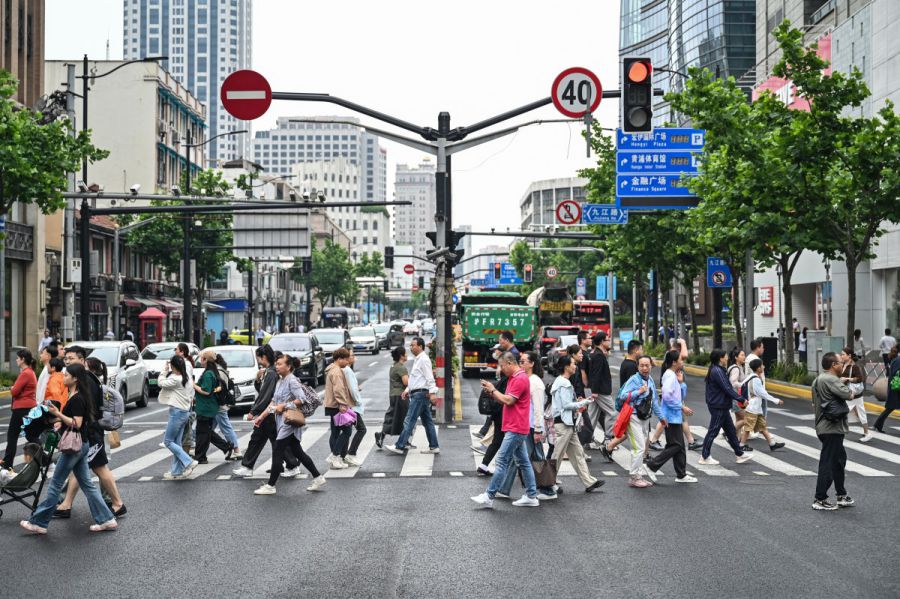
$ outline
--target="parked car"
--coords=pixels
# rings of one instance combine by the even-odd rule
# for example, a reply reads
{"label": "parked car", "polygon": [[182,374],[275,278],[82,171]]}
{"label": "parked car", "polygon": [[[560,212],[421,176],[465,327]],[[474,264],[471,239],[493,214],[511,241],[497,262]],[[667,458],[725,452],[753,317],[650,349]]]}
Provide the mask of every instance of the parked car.
{"label": "parked car", "polygon": [[435,334],[436,325],[434,320],[430,318],[427,318],[421,321],[422,334],[431,335]]}
{"label": "parked car", "polygon": [[332,362],[332,355],[335,350],[341,347],[352,349],[353,345],[348,331],[344,329],[334,328],[320,328],[313,331],[325,354],[326,360],[326,366]]}
{"label": "parked car", "polygon": [[379,353],[380,349],[374,327],[369,326],[351,328],[349,332],[354,351],[369,351],[374,355]]}
{"label": "parked car", "polygon": [[325,353],[315,334],[309,333],[286,333],[275,335],[269,342],[270,348],[301,360],[301,367],[299,373],[294,371],[302,381],[314,387],[324,379],[326,366]]}
{"label": "parked car", "polygon": [[405,325],[403,331],[405,335],[421,336],[422,332],[421,322],[418,320],[413,320]]}
{"label": "parked car", "polygon": [[559,339],[564,336],[576,335],[576,340],[579,326],[557,325],[548,325],[540,327],[538,336],[535,342],[535,350],[543,360],[546,358],[549,351],[559,343]]}
{"label": "parked car", "polygon": [[[221,355],[227,364],[229,375],[235,386],[235,410],[249,410],[256,398],[257,391],[254,385],[259,367],[255,356],[256,347],[245,345],[226,345],[207,348]],[[194,370],[194,379],[198,382],[203,372],[203,366],[197,361]]]}
{"label": "parked car", "polygon": [[[159,395],[158,377],[164,366],[175,354],[175,350],[179,343],[177,342],[162,342],[148,345],[142,350],[141,355],[147,370],[149,387],[151,396],[155,397]],[[196,362],[199,356],[199,349],[194,343],[188,343],[189,353],[192,365]]]}
{"label": "parked car", "polygon": [[77,341],[68,345],[76,345],[84,348],[88,356],[92,356],[101,360],[107,366],[108,385],[118,390],[124,399],[126,403],[135,402],[138,407],[146,407],[150,396],[150,391],[146,366],[134,342],[128,341]]}
{"label": "parked car", "polygon": [[[257,345],[256,331],[251,332],[247,329],[243,329],[236,332],[233,332],[229,334],[228,338],[236,344],[241,345]],[[263,344],[268,343],[273,336],[269,333],[267,331],[263,339]]]}
{"label": "parked car", "polygon": [[378,339],[380,348],[387,349],[398,346],[402,346],[404,342],[403,325],[396,323],[381,323],[373,325]]}

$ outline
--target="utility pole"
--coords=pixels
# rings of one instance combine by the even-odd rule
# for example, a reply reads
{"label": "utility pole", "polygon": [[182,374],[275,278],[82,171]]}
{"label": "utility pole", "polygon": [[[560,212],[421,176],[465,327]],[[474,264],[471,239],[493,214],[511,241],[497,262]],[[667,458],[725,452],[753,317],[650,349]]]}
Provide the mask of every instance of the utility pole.
{"label": "utility pole", "polygon": [[[0,241],[0,365],[5,365],[6,359],[6,323],[5,319],[6,305],[5,297],[6,293],[6,268],[5,264],[6,258],[5,252],[6,242],[6,223],[5,216],[0,216],[0,220],[3,226],[0,232],[4,235]],[[2,173],[0,173],[0,204],[2,204],[4,197],[4,178]]]}
{"label": "utility pole", "polygon": [[722,319],[723,297],[723,292],[722,288],[713,288],[713,344],[714,348],[722,348]]}
{"label": "utility pole", "polygon": [[754,331],[755,325],[754,321],[755,309],[754,303],[755,295],[754,271],[755,267],[753,256],[752,249],[748,248],[745,253],[744,302],[746,341],[745,345],[749,348],[749,344],[755,337]]}
{"label": "utility pole", "polygon": [[[438,422],[453,422],[453,374],[452,366],[453,346],[451,314],[448,308],[449,288],[452,284],[452,266],[446,256],[438,259],[435,274],[435,319],[440,324],[435,344],[436,362],[438,373],[437,379],[443,379],[444,401],[443,414],[438,414]],[[452,226],[450,176],[450,165],[451,159],[446,152],[447,136],[450,131],[450,113],[441,111],[438,116],[437,160],[436,175],[436,245],[453,251],[455,245],[453,241]]]}
{"label": "utility pole", "polygon": [[[190,241],[192,215],[185,213],[183,223],[183,267],[182,274],[183,296],[183,338],[188,342],[193,341],[193,319],[191,273],[191,250]],[[192,142],[190,124],[188,124],[185,149],[186,188],[183,192],[191,196],[190,150]]]}
{"label": "utility pole", "polygon": [[610,333],[610,339],[611,347],[615,350],[615,313],[615,304],[616,286],[614,283],[614,273],[610,271],[607,274],[607,281],[608,289],[607,296],[610,308],[609,311]]}
{"label": "utility pole", "polygon": [[[82,200],[80,214],[81,221],[80,234],[80,253],[82,265],[81,271],[80,294],[80,337],[85,340],[92,340],[90,321],[90,303],[91,285],[90,274],[91,270],[90,249],[90,210],[89,201],[86,197]],[[82,130],[88,130],[88,96],[89,92],[88,77],[88,58],[86,53],[83,58],[82,71]],[[84,157],[82,167],[82,180],[84,184],[88,185],[88,160]]]}
{"label": "utility pole", "polygon": [[255,272],[255,262],[251,260],[250,263],[250,269],[248,273],[248,328],[248,335],[253,335],[253,304],[254,302],[253,295]]}
{"label": "utility pole", "polygon": [[659,314],[659,274],[656,270],[651,270],[650,306],[648,308],[650,311],[652,332],[650,330],[648,338],[653,340],[654,343],[658,342]]}
{"label": "utility pole", "polygon": [[[74,257],[75,207],[75,201],[67,198],[64,216],[64,248],[60,280],[62,307],[61,330],[61,338],[64,343],[74,339],[74,319],[75,315],[74,302],[74,282],[71,275],[71,265]],[[75,123],[75,87],[76,83],[75,64],[67,64],[67,92],[66,105],[67,113],[70,123]],[[68,175],[68,192],[74,192],[76,188],[76,173],[71,171]],[[71,130],[72,137],[77,136],[74,125]]]}

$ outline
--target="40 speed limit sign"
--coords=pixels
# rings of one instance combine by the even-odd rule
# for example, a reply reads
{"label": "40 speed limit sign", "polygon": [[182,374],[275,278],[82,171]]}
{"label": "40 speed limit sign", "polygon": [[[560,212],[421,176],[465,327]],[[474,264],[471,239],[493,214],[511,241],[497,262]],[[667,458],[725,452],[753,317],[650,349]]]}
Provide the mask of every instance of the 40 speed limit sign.
{"label": "40 speed limit sign", "polygon": [[578,67],[572,67],[564,71],[557,76],[553,83],[551,95],[553,103],[559,112],[570,118],[582,118],[588,110],[588,105],[590,101],[590,113],[596,111],[602,99],[602,89],[600,81],[595,74],[586,68]]}

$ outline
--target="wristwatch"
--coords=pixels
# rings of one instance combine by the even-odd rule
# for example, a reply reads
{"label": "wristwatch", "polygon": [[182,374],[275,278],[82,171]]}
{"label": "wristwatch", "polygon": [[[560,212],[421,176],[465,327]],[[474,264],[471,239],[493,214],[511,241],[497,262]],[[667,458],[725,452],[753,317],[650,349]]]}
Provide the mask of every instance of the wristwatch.
{"label": "wristwatch", "polygon": [[275,407],[270,407],[268,410],[270,414],[275,414],[276,412],[276,411]]}

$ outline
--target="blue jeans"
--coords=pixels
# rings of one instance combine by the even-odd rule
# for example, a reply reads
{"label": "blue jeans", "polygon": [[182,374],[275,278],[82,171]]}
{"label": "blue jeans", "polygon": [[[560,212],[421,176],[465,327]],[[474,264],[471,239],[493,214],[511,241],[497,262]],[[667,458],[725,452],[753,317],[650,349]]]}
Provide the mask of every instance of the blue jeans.
{"label": "blue jeans", "polygon": [[32,514],[29,520],[32,524],[42,527],[47,528],[57,507],[63,486],[71,473],[73,473],[88,502],[89,508],[96,524],[100,524],[114,519],[114,515],[104,502],[99,490],[92,480],[92,475],[89,469],[87,456],[89,448],[88,442],[84,442],[80,453],[71,455],[59,453],[59,458],[45,498]]}
{"label": "blue jeans", "polygon": [[220,410],[216,415],[215,420],[215,426],[219,427],[224,438],[236,449],[238,448],[238,438],[229,419],[227,410],[223,411]]}
{"label": "blue jeans", "polygon": [[164,444],[174,455],[170,472],[175,475],[179,475],[193,461],[190,457],[183,449],[181,444],[182,440],[182,432],[186,424],[190,419],[190,411],[171,406],[170,405],[167,425],[164,437]]}
{"label": "blue jeans", "polygon": [[[534,443],[533,433],[526,436],[526,449],[530,459],[541,461],[545,460],[542,445]],[[514,468],[507,468],[505,476],[499,488],[499,492],[508,496],[510,494],[517,472]],[[552,487],[537,487],[539,493],[550,495],[555,494]]]}
{"label": "blue jeans", "polygon": [[430,408],[431,404],[427,391],[418,391],[410,394],[409,406],[405,420],[403,429],[397,441],[396,446],[399,450],[405,448],[417,420],[421,417],[422,423],[425,428],[428,442],[430,449],[434,449],[439,447],[436,431]]}
{"label": "blue jeans", "polygon": [[509,471],[516,472],[510,468],[512,461],[515,461],[518,470],[522,475],[527,496],[534,498],[537,494],[536,482],[526,446],[526,434],[515,433],[507,431],[496,457],[496,467],[487,490],[488,495],[492,500],[500,488]]}

